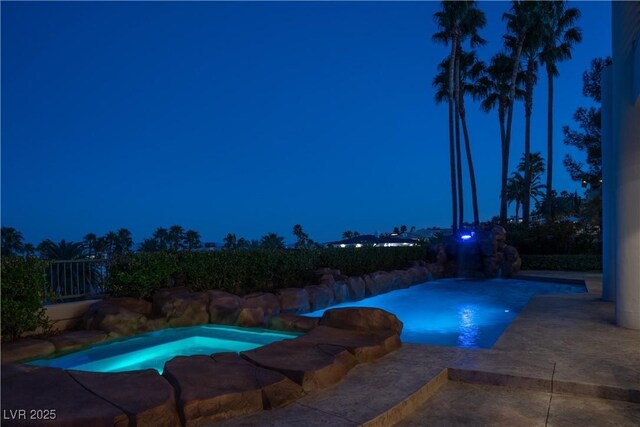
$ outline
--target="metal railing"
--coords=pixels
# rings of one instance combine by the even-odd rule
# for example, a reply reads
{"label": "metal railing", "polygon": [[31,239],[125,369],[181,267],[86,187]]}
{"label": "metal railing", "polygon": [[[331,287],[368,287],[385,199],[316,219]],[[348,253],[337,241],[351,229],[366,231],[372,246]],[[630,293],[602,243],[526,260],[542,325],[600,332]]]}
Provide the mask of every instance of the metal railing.
{"label": "metal railing", "polygon": [[102,296],[105,291],[106,279],[108,270],[107,265],[108,260],[100,259],[80,259],[77,260],[51,261],[45,269],[45,276],[46,280],[44,289],[45,293],[44,304],[51,304],[92,298]]}

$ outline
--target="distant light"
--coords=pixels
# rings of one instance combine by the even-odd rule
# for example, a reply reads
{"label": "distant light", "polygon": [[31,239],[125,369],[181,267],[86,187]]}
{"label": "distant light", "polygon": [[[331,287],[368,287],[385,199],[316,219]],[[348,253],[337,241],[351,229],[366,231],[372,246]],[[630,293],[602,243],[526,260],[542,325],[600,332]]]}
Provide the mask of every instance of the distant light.
{"label": "distant light", "polygon": [[362,244],[359,244],[359,243],[354,246],[357,248],[363,247],[362,246]]}
{"label": "distant light", "polygon": [[507,313],[511,311],[509,309],[505,309],[504,312]]}
{"label": "distant light", "polygon": [[346,244],[340,244],[341,249],[342,248],[345,248],[346,246]]}
{"label": "distant light", "polygon": [[462,240],[467,240],[472,238],[472,235],[470,234],[464,234],[460,236]]}

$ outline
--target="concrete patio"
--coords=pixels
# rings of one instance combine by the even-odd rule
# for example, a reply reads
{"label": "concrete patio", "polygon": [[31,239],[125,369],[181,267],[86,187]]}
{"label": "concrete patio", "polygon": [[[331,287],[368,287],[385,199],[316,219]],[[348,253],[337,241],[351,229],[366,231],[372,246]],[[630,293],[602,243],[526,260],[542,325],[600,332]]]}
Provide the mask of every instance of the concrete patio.
{"label": "concrete patio", "polygon": [[340,383],[319,393],[313,393],[284,408],[226,422],[224,426],[273,426],[294,425],[317,426],[390,426],[452,425],[559,426],[631,426],[640,425],[640,332],[614,326],[614,303],[601,300],[602,275],[587,273],[526,272],[528,276],[585,281],[589,293],[534,297],[524,310],[508,328],[492,349],[463,349],[428,345],[406,344],[399,350],[373,363],[357,366]]}

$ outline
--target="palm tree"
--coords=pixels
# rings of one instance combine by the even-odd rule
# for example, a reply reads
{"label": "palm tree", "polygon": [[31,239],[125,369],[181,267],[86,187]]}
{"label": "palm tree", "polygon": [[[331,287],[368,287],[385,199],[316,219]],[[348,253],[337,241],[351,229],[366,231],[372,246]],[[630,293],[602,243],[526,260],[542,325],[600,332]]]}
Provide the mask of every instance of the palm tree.
{"label": "palm tree", "polygon": [[22,254],[25,250],[23,240],[23,236],[21,232],[12,227],[0,227],[1,243],[1,256],[14,256]]}
{"label": "palm tree", "polygon": [[[457,234],[458,220],[458,202],[455,197],[458,189],[458,199],[461,200],[461,187],[455,183],[461,180],[461,166],[460,155],[458,154],[458,165],[456,169],[456,144],[454,134],[454,122],[459,115],[456,109],[456,102],[459,92],[455,89],[458,87],[455,69],[457,52],[464,40],[469,37],[471,48],[484,44],[484,40],[479,36],[478,31],[486,25],[486,19],[484,13],[478,9],[474,1],[463,1],[457,2],[443,1],[441,10],[433,15],[440,31],[433,35],[433,40],[446,45],[451,44],[449,60],[449,77],[447,87],[447,97],[449,112],[449,142],[452,196],[453,232]],[[458,137],[457,152],[460,153]],[[464,222],[461,215],[460,223]]]}
{"label": "palm tree", "polygon": [[342,233],[342,239],[348,239],[354,237],[354,235],[353,231],[349,230],[347,230]]}
{"label": "palm tree", "polygon": [[168,235],[168,249],[174,251],[178,251],[183,248],[183,243],[185,232],[184,228],[179,225],[173,225],[169,228]]}
{"label": "palm tree", "polygon": [[223,240],[224,240],[224,249],[232,250],[237,248],[237,240],[236,235],[232,233],[228,233]]}
{"label": "palm tree", "polygon": [[517,172],[513,172],[511,178],[508,179],[506,191],[507,198],[509,206],[512,202],[516,202],[515,219],[517,225],[519,218],[519,211],[524,195],[524,178],[521,174]]}
{"label": "palm tree", "polygon": [[124,254],[130,252],[133,246],[133,241],[131,232],[125,228],[120,228],[116,233],[114,245],[114,253]]}
{"label": "palm tree", "polygon": [[[538,61],[542,45],[542,39],[537,25],[531,27],[525,39],[522,49],[522,54],[525,64],[524,78],[525,88],[525,131],[524,154],[523,160],[524,164],[524,188],[525,194],[522,202],[523,206],[523,224],[529,225],[530,203],[531,198],[529,194],[532,178],[529,167],[531,152],[531,118],[533,106],[533,93],[537,78]],[[541,20],[540,8],[530,10],[532,20]],[[514,41],[514,39],[508,39],[507,44]]]}
{"label": "palm tree", "polygon": [[466,112],[464,99],[467,94],[475,95],[478,91],[479,81],[483,74],[485,69],[485,64],[476,57],[475,50],[465,54],[461,49],[459,52],[459,77],[458,84],[460,88],[459,93],[458,102],[459,106],[458,110],[461,121],[465,144],[465,148],[468,166],[472,196],[472,205],[474,217],[474,226],[479,227],[479,213],[477,197],[477,190],[468,129],[466,119]]}
{"label": "palm tree", "polygon": [[304,232],[300,224],[296,224],[293,228],[293,233],[297,240],[296,239],[295,248],[304,248],[313,245],[314,241],[309,238],[308,234]]}
{"label": "palm tree", "polygon": [[261,238],[260,245],[262,249],[274,250],[279,249],[284,249],[284,238],[280,236],[273,232],[269,232]]}
{"label": "palm tree", "polygon": [[540,58],[541,63],[545,65],[548,83],[548,89],[547,163],[546,196],[549,200],[545,214],[546,220],[551,220],[553,169],[553,81],[559,74],[556,64],[567,59],[571,59],[571,50],[574,45],[582,41],[582,31],[573,25],[580,17],[580,11],[575,8],[567,8],[565,1],[544,2],[544,17],[542,34],[543,40],[543,46]]}
{"label": "palm tree", "polygon": [[[505,53],[498,53],[492,57],[490,64],[486,69],[484,74],[478,81],[474,95],[477,98],[482,99],[481,106],[483,111],[488,112],[495,108],[497,108],[500,131],[502,170],[508,165],[508,149],[505,145],[506,134],[505,123],[506,114],[509,102],[509,97],[511,81],[512,63],[511,59]],[[523,74],[519,73],[517,77],[517,83],[515,93],[515,100],[522,100],[524,97],[524,91],[521,86],[524,80]],[[501,193],[505,191],[506,179],[506,174],[501,187]]]}
{"label": "palm tree", "polygon": [[68,242],[63,239],[58,244],[49,239],[46,239],[37,246],[37,249],[43,259],[52,260],[72,260],[84,258],[86,254],[84,244],[79,242]]}
{"label": "palm tree", "polygon": [[87,233],[83,238],[83,244],[84,244],[87,251],[87,255],[91,257],[95,257],[98,251],[97,242],[98,244],[98,238],[96,234],[94,233]]}
{"label": "palm tree", "polygon": [[105,253],[109,256],[116,252],[116,247],[118,238],[117,233],[110,231],[102,239],[102,248]]}
{"label": "palm tree", "polygon": [[168,250],[169,246],[170,237],[169,232],[166,228],[159,227],[153,232],[152,239],[156,241],[156,250],[162,251],[163,250]]}
{"label": "palm tree", "polygon": [[36,249],[34,245],[30,243],[25,243],[24,246],[24,251],[25,257],[35,257]]}
{"label": "palm tree", "polygon": [[[460,49],[458,53],[457,77],[458,87],[456,91],[458,95],[456,113],[462,125],[462,129],[465,141],[465,148],[470,179],[472,195],[472,200],[474,216],[474,225],[479,226],[479,217],[475,176],[470,145],[470,139],[466,121],[466,111],[464,103],[465,96],[469,94],[476,96],[478,89],[477,87],[485,69],[484,63],[478,60],[475,51],[466,53]],[[448,80],[450,60],[447,56],[438,66],[439,73],[436,75],[432,84],[436,89],[435,99],[437,103],[441,103],[448,99],[449,94],[448,87]],[[463,210],[461,209],[459,218],[463,219]]]}
{"label": "palm tree", "polygon": [[[525,178],[524,184],[522,202],[523,206],[526,197],[533,198],[536,203],[540,202],[541,198],[545,195],[544,190],[545,186],[541,181],[541,177],[545,170],[545,164],[544,160],[539,152],[529,154],[528,174],[531,178],[527,188],[527,183]],[[519,164],[518,165],[517,170],[527,175],[527,169],[526,155],[523,155]]]}
{"label": "palm tree", "polygon": [[[508,169],[508,154],[510,145],[514,106],[518,74],[520,70],[520,60],[527,36],[532,33],[532,29],[536,27],[540,20],[538,11],[539,5],[535,2],[520,0],[512,1],[511,13],[505,13],[502,18],[507,21],[507,27],[509,34],[505,35],[506,43],[507,47],[511,47],[512,68],[511,79],[507,109],[507,119],[504,146],[504,150],[507,154],[507,161],[502,163],[502,187],[506,192],[506,185]],[[506,223],[507,217],[507,202],[506,193],[501,193],[500,218],[501,223]]]}
{"label": "palm tree", "polygon": [[200,234],[196,231],[192,230],[189,230],[185,232],[184,242],[186,251],[191,251],[198,248],[202,246]]}

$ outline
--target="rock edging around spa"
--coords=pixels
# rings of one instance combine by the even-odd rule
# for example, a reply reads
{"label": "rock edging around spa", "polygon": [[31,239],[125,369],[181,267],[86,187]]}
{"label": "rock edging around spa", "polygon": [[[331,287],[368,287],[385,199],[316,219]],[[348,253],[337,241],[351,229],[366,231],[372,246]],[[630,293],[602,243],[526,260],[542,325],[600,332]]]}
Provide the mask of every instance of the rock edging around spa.
{"label": "rock edging around spa", "polygon": [[[287,405],[309,392],[323,389],[338,382],[358,363],[371,362],[399,348],[402,324],[395,315],[376,308],[339,308],[328,310],[309,333],[294,339],[276,342],[256,349],[239,353],[220,353],[207,356],[179,356],[167,362],[162,376],[155,370],[103,373],[73,371],[8,363],[2,365],[2,413],[11,414],[17,409],[23,409],[28,417],[31,413],[50,417],[31,424],[56,426],[71,425],[114,426],[197,426]],[[15,418],[15,425],[24,425],[24,419]],[[9,426],[13,420],[4,420]]]}
{"label": "rock edging around spa", "polygon": [[192,292],[185,288],[171,288],[158,290],[154,295],[152,302],[133,298],[107,298],[92,305],[84,316],[82,324],[84,329],[105,331],[111,337],[127,336],[169,327],[194,326],[205,324],[216,324],[246,327],[259,327],[305,333],[315,326],[315,321],[299,315],[326,308],[345,301],[355,301],[428,281],[443,274],[443,266],[438,264],[427,264],[423,262],[416,262],[407,270],[379,271],[368,275],[347,277],[342,275],[339,270],[325,269],[318,271],[321,283],[300,288],[279,289],[276,293],[258,292],[241,297],[224,291],[212,291]]}

